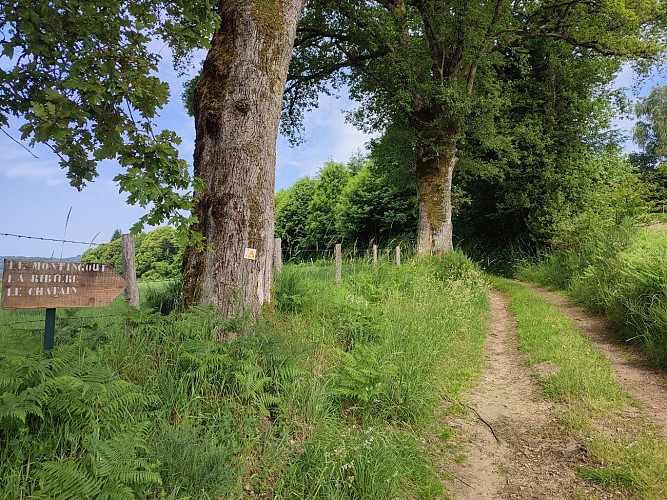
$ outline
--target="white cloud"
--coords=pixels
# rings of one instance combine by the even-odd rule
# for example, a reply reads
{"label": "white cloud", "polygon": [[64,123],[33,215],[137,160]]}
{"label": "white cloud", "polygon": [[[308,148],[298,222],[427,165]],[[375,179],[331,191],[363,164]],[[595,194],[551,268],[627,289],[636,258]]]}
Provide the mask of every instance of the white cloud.
{"label": "white cloud", "polygon": [[297,178],[309,175],[315,175],[322,166],[329,160],[345,162],[358,150],[365,151],[368,143],[372,136],[359,130],[351,124],[346,123],[344,112],[354,108],[356,104],[345,97],[338,98],[322,95],[319,101],[319,107],[309,112],[305,117],[304,121],[306,141],[296,147],[290,147],[284,138],[279,138],[277,152],[277,173],[276,184],[278,188],[283,188],[292,184]]}
{"label": "white cloud", "polygon": [[40,165],[28,163],[23,163],[21,164],[8,167],[6,166],[2,167],[2,171],[6,177],[11,179],[22,178],[26,178],[38,180],[43,182],[50,187],[64,184],[66,180],[63,174],[58,167],[44,165]]}

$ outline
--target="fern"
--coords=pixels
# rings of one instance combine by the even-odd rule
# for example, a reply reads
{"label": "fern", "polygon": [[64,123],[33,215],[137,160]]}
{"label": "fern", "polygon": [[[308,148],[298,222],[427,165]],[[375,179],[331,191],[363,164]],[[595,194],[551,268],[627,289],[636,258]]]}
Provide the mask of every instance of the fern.
{"label": "fern", "polygon": [[40,464],[39,472],[37,474],[41,494],[64,500],[72,499],[93,498],[99,493],[100,489],[97,480],[85,471],[82,471],[77,463],[69,462],[46,461]]}
{"label": "fern", "polygon": [[376,399],[381,399],[390,387],[391,381],[396,377],[398,370],[394,364],[383,362],[379,346],[359,344],[350,352],[338,351],[342,359],[342,365],[335,377],[335,387],[333,391],[335,398],[346,403],[359,404],[374,403]]}
{"label": "fern", "polygon": [[150,425],[150,422],[140,422],[127,430],[106,440],[101,440],[96,434],[83,443],[89,452],[87,463],[91,469],[100,486],[100,493],[99,498],[134,498],[133,487],[138,486],[144,488],[153,485],[161,485],[162,481],[160,475],[152,470],[152,465],[140,454],[146,451],[145,435]]}
{"label": "fern", "polygon": [[162,480],[147,460],[145,435],[150,424],[146,420],[148,407],[156,402],[156,398],[145,393],[141,387],[121,379],[101,362],[99,356],[81,344],[63,345],[46,354],[42,349],[22,346],[10,336],[0,355],[0,448],[5,450],[1,467],[0,488],[7,499],[35,495],[56,498],[129,498],[148,496]]}
{"label": "fern", "polygon": [[9,423],[14,419],[19,421],[24,424],[26,423],[26,418],[29,414],[33,414],[43,418],[41,405],[42,401],[36,396],[38,392],[26,390],[19,394],[5,393],[0,396],[0,422],[5,421]]}

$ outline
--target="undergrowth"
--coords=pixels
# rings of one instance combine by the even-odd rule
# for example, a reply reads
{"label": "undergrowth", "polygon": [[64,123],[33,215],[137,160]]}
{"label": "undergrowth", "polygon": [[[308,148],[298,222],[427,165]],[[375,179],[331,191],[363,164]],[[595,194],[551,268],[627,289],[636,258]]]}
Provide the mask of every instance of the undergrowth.
{"label": "undergrowth", "polygon": [[593,227],[567,237],[554,252],[538,262],[523,265],[517,273],[520,278],[557,289],[566,290],[571,297],[591,311],[604,314],[612,323],[623,338],[639,343],[657,365],[667,369],[667,232],[662,228],[634,228],[628,222],[622,225]]}
{"label": "undergrowth", "polygon": [[209,308],[196,308],[184,314],[171,306],[178,286],[164,286],[156,290],[150,304],[105,323],[60,314],[54,351],[42,351],[40,331],[3,327],[0,344],[0,498],[234,498],[252,496],[267,498],[439,498],[445,496],[442,479],[424,443],[438,408],[474,384],[481,368],[487,306],[483,274],[460,253],[446,258],[409,261],[399,268],[384,262],[377,266],[357,261],[345,265],[343,283],[334,284],[332,265],[286,266],[276,285],[276,312],[267,311],[255,322],[221,319]]}

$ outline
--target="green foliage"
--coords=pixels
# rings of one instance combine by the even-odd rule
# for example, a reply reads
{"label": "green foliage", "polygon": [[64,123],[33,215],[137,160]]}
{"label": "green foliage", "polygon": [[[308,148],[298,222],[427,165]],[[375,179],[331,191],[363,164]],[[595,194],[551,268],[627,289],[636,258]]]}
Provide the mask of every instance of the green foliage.
{"label": "green foliage", "polygon": [[327,427],[314,436],[292,466],[279,481],[277,487],[277,498],[325,498],[348,499],[371,498],[441,498],[443,494],[442,488],[425,462],[419,446],[412,436],[390,429],[369,427],[365,428],[347,427],[343,431]]}
{"label": "green foliage", "polygon": [[667,86],[660,86],[652,89],[648,96],[640,99],[636,106],[635,111],[638,119],[634,131],[634,140],[642,149],[641,153],[633,153],[629,155],[629,160],[636,168],[637,175],[647,186],[647,196],[651,204],[651,208],[657,212],[663,212],[667,203]]}
{"label": "green foliage", "polygon": [[619,68],[618,62],[587,54],[573,53],[569,44],[559,41],[532,40],[523,42],[509,51],[505,60],[494,71],[499,81],[485,89],[488,95],[473,108],[461,149],[461,163],[456,179],[470,200],[462,206],[456,219],[464,248],[468,250],[476,246],[503,250],[520,242],[531,249],[545,247],[575,219],[589,212],[619,221],[625,216],[632,216],[643,210],[641,190],[615,144],[617,138],[608,131],[614,112],[625,104],[621,95],[608,88]]}
{"label": "green foliage", "polygon": [[276,309],[282,313],[289,314],[294,314],[300,312],[304,307],[307,299],[306,292],[306,288],[303,279],[296,269],[287,267],[275,277],[274,286],[274,297]]}
{"label": "green foliage", "polygon": [[55,348],[53,354],[43,351],[38,341],[27,342],[15,333],[4,339],[0,362],[0,436],[4,457],[0,466],[0,488],[7,498],[40,495],[62,498],[133,498],[150,494],[162,483],[154,464],[147,459],[148,408],[157,401],[138,386],[121,379],[100,362],[100,357],[77,344]]}
{"label": "green foliage", "polygon": [[136,245],[135,249],[137,276],[144,280],[171,278],[177,277],[180,272],[183,252],[183,246],[179,245],[177,233],[171,226],[164,226],[145,234]]}
{"label": "green foliage", "polygon": [[335,225],[335,212],[343,191],[349,181],[350,175],[345,165],[341,163],[328,162],[320,172],[308,208],[308,217],[306,222],[307,238],[307,245],[312,248],[330,249],[335,245],[338,236]]}
{"label": "green foliage", "polygon": [[186,313],[175,311],[166,316],[145,307],[139,310],[114,309],[119,316],[111,321],[87,324],[75,312],[59,313],[56,350],[44,354],[38,332],[11,328],[0,331],[0,496],[7,499],[46,496],[61,498],[237,498],[246,496],[291,497],[442,498],[442,481],[423,442],[431,437],[431,424],[446,395],[457,397],[473,383],[481,367],[487,305],[483,279],[476,268],[459,255],[441,266],[438,260],[405,263],[399,268],[386,262],[375,267],[364,261],[345,262],[344,283],[334,284],[330,264],[284,266],[298,284],[286,295],[309,297],[298,304],[299,314],[268,311],[254,323],[220,318],[212,308],[197,307]]}
{"label": "green foliage", "polygon": [[384,400],[391,391],[391,384],[396,382],[398,367],[387,360],[383,359],[379,346],[357,343],[350,352],[340,351],[341,361],[341,366],[334,378],[332,395],[339,403],[344,411],[352,413],[358,410],[370,415],[376,410],[384,406]]}
{"label": "green foliage", "polygon": [[667,469],[667,444],[659,429],[639,418],[634,418],[636,403],[629,396],[614,375],[609,362],[591,343],[588,337],[579,330],[571,318],[527,287],[509,280],[493,279],[494,286],[509,296],[511,309],[517,319],[519,346],[526,354],[528,362],[532,367],[546,361],[554,367],[556,373],[536,376],[549,395],[559,400],[560,420],[576,438],[586,443],[589,466],[576,468],[582,477],[608,488],[620,491],[627,496],[654,499],[665,498],[667,487],[663,479]]}
{"label": "green foliage", "polygon": [[[157,280],[175,278],[179,276],[181,270],[183,254],[183,247],[179,242],[177,231],[169,226],[164,226],[147,233],[140,233],[135,240],[135,253],[137,278],[143,280]],[[81,260],[85,262],[100,262],[112,264],[118,272],[122,274],[122,251],[120,237],[109,243],[100,245],[83,253]]]}
{"label": "green foliage", "polygon": [[179,308],[182,303],[182,280],[178,278],[162,282],[157,282],[148,287],[143,295],[143,301],[146,306],[165,315],[166,315]]}
{"label": "green foliage", "polygon": [[306,177],[298,180],[288,190],[276,192],[275,213],[276,211],[275,232],[277,237],[281,237],[283,246],[290,255],[301,249],[308,248],[308,234],[307,223],[309,215],[309,207],[313,197],[317,180]]}
{"label": "green foliage", "polygon": [[171,130],[157,131],[152,124],[156,114],[168,101],[169,86],[156,77],[160,55],[152,50],[153,41],[160,38],[173,49],[177,66],[185,60],[193,49],[206,46],[214,29],[217,18],[208,0],[168,3],[156,0],[107,2],[74,0],[66,3],[41,0],[36,2],[20,1],[1,4],[0,27],[5,36],[1,54],[0,87],[0,127],[8,127],[10,116],[20,117],[24,122],[20,129],[22,139],[48,145],[58,157],[72,185],[80,189],[96,177],[98,162],[114,159],[124,168],[114,179],[128,196],[128,202],[138,204],[149,211],[139,222],[156,225],[165,220],[187,222],[191,218],[178,210],[192,208],[191,193],[187,192],[194,182],[185,161],[180,159],[176,147],[181,141]]}
{"label": "green foliage", "polygon": [[636,143],[641,147],[643,152],[648,158],[648,166],[654,168],[659,163],[667,161],[667,86],[659,86],[652,89],[650,93],[645,97],[641,98],[637,104],[635,110],[638,120],[635,125],[633,137]]}
{"label": "green foliage", "polygon": [[626,489],[635,488],[641,486],[641,482],[633,472],[622,469],[606,468],[580,467],[577,471],[581,477],[607,488],[622,488]]}
{"label": "green foliage", "polygon": [[[469,196],[474,204],[464,216],[471,229],[462,239],[486,246],[489,240],[503,245],[518,237],[538,243],[548,242],[562,224],[582,210],[597,186],[587,178],[602,171],[596,160],[611,152],[605,132],[610,119],[610,100],[619,100],[619,94],[606,90],[623,60],[648,59],[663,52],[662,33],[666,18],[659,2],[591,4],[585,1],[554,5],[551,1],[530,4],[455,2],[444,9],[441,2],[330,2],[322,0],[308,3],[296,41],[283,108],[283,125],[300,127],[304,110],[316,105],[317,92],[347,84],[361,107],[349,116],[360,128],[384,132],[403,128],[401,172],[413,167],[420,186],[423,206],[429,213],[459,210]],[[473,172],[464,192],[450,192],[442,166],[432,166],[437,161],[455,163],[457,151]],[[367,203],[360,198],[347,213],[369,222]],[[438,207],[427,191],[436,188],[443,195]]]}
{"label": "green foliage", "polygon": [[[331,249],[334,243],[341,243],[350,248],[367,248],[372,244],[379,244],[412,237],[416,226],[417,212],[415,186],[410,177],[395,176],[394,170],[356,155],[346,165],[331,163],[327,164],[317,179],[300,178],[290,189],[276,192],[276,236],[281,237],[284,251],[289,258],[300,260]],[[377,153],[378,161],[390,162],[387,152]]]}
{"label": "green foliage", "polygon": [[627,248],[634,230],[631,222],[627,220],[620,225],[596,220],[582,220],[578,226],[563,234],[554,244],[553,251],[534,264],[528,263],[518,269],[518,276],[558,289],[568,289],[573,281],[580,277],[589,267],[597,263],[603,264],[614,259],[620,250]]}
{"label": "green foliage", "polygon": [[390,241],[392,238],[412,236],[416,227],[417,211],[416,193],[413,185],[409,184],[402,188],[381,172],[371,161],[365,164],[350,181],[343,191],[336,212],[336,223],[342,239],[349,244],[355,242],[362,247],[366,247],[372,243],[379,244]]}

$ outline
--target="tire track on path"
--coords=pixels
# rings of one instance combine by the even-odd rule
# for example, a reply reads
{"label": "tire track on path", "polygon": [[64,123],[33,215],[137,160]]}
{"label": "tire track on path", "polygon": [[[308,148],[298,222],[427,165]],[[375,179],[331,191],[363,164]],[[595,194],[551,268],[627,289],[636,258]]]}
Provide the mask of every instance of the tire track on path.
{"label": "tire track on path", "polygon": [[516,323],[507,306],[507,299],[500,293],[492,288],[489,292],[490,304],[489,333],[485,344],[486,358],[481,380],[467,403],[476,409],[482,418],[492,426],[499,438],[498,443],[487,426],[471,412],[455,419],[451,425],[456,428],[467,458],[464,463],[453,465],[450,470],[457,480],[447,486],[455,499],[566,499],[578,494],[585,497],[612,498],[609,494],[585,482],[576,475],[575,467],[585,463],[585,447],[563,433],[556,420],[554,404],[543,394],[517,347]]}
{"label": "tire track on path", "polygon": [[643,412],[660,430],[663,435],[667,436],[667,377],[664,373],[652,368],[645,354],[636,346],[629,343],[612,339],[613,327],[604,319],[570,303],[564,296],[529,284],[522,283],[537,294],[544,298],[572,318],[577,328],[588,336],[598,350],[604,354],[611,363],[614,375],[630,394],[634,398],[641,403]]}

